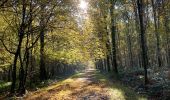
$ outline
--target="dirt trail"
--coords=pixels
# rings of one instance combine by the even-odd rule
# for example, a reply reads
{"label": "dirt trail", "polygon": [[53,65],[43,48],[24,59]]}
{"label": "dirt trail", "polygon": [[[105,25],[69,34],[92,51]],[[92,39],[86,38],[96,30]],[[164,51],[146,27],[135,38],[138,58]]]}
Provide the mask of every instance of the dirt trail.
{"label": "dirt trail", "polygon": [[96,78],[96,70],[92,69],[90,69],[84,72],[85,73],[80,73],[80,74],[74,77],[67,79],[63,82],[61,83],[57,83],[54,85],[48,87],[44,89],[34,92],[30,94],[25,98],[23,99],[30,100],[109,100],[110,98],[110,94],[109,96],[107,85],[105,82],[101,82],[100,80]]}
{"label": "dirt trail", "polygon": [[[130,88],[124,85],[120,82],[116,80],[112,80],[112,81],[107,78],[107,74],[104,75],[102,74],[98,71],[93,69],[90,69],[86,71],[85,72],[74,75],[69,78],[59,82],[54,83],[54,84],[47,87],[45,87],[37,91],[29,93],[28,94],[27,96],[22,99],[26,100],[147,100],[146,98],[138,94]],[[114,79],[113,76],[112,79]]]}

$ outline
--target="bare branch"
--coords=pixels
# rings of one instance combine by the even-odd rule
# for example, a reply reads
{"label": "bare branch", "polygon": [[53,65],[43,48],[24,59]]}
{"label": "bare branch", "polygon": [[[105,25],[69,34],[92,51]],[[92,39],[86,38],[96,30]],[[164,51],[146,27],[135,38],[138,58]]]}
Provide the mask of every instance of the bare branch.
{"label": "bare branch", "polygon": [[2,43],[6,51],[8,51],[10,53],[15,55],[15,52],[10,51],[5,44],[3,40],[4,39],[0,39],[0,40]]}

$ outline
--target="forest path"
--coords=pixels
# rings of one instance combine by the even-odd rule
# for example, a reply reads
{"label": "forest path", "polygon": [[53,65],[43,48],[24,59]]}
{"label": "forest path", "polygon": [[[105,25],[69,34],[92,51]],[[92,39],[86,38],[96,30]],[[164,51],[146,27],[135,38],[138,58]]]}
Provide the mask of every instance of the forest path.
{"label": "forest path", "polygon": [[[59,82],[56,83],[50,86],[46,87],[34,92],[28,94],[24,99],[25,100],[129,100],[138,100],[138,99],[134,92],[129,95],[129,94],[124,92],[125,91],[119,88],[119,83],[114,83],[117,85],[112,86],[113,83],[112,83],[108,82],[104,75],[100,74],[97,70],[93,69],[90,69],[82,73],[77,74],[63,81]],[[131,91],[132,90],[128,90],[127,92]],[[128,95],[129,96],[131,97],[129,99]]]}

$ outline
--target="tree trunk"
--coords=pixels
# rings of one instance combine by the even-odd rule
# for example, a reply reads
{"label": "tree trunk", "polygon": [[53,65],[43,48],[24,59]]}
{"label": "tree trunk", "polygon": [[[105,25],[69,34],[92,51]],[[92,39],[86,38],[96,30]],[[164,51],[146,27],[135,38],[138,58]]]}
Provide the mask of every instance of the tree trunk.
{"label": "tree trunk", "polygon": [[[127,42],[128,52],[128,56],[131,69],[132,67],[133,69],[133,60],[132,55],[133,57],[132,50],[132,44],[131,40],[130,31],[129,24],[127,25],[128,29],[126,37],[127,37]],[[128,20],[129,20],[129,19],[128,18]],[[128,21],[128,23],[129,23],[129,22]]]}
{"label": "tree trunk", "polygon": [[12,81],[11,80],[11,75],[12,77],[11,73],[12,69],[12,65],[10,65],[8,71],[8,82]]}
{"label": "tree trunk", "polygon": [[170,26],[168,25],[170,22],[169,18],[168,20],[168,16],[169,14],[168,13],[170,10],[169,11],[170,7],[168,5],[166,8],[166,4],[167,6],[169,2],[165,0],[162,1],[163,5],[163,10],[164,12],[163,17],[164,21],[164,25],[166,36],[166,55],[167,65],[170,69],[170,34],[169,36],[170,30]]}
{"label": "tree trunk", "polygon": [[110,54],[109,45],[110,44],[106,43],[107,49],[107,53],[108,51],[107,56],[107,60],[106,58],[107,62],[107,71],[110,72],[111,71],[110,60]]}
{"label": "tree trunk", "polygon": [[15,92],[16,78],[16,70],[18,57],[21,50],[22,40],[23,40],[23,36],[22,35],[19,39],[19,43],[14,57],[14,62],[13,60],[14,64],[13,62],[12,76],[12,83],[10,92],[13,93]]}
{"label": "tree trunk", "polygon": [[40,80],[42,81],[47,79],[46,70],[45,66],[44,53],[44,30],[42,29],[40,33]]}
{"label": "tree trunk", "polygon": [[140,37],[141,45],[142,53],[141,51],[142,56],[142,60],[143,64],[142,62],[144,68],[145,78],[145,85],[149,84],[148,83],[147,69],[148,65],[147,49],[145,48],[147,48],[146,45],[145,33],[146,35],[144,27],[143,14],[144,14],[143,7],[143,0],[137,0],[138,10],[139,14],[140,28]]}
{"label": "tree trunk", "polygon": [[21,95],[25,93],[24,80],[24,74],[25,72],[23,62],[21,57],[21,53],[20,51],[19,57],[20,61],[20,65],[19,76],[19,87],[18,91],[19,89],[19,94],[21,94]]}
{"label": "tree trunk", "polygon": [[45,43],[44,39],[45,35],[45,23],[46,25],[45,21],[44,17],[45,18],[44,14],[45,6],[44,4],[41,5],[42,13],[41,11],[40,25],[41,26],[40,29],[41,27],[40,34],[40,80],[42,81],[47,79],[47,75],[45,65],[45,60],[44,49]]}
{"label": "tree trunk", "polygon": [[111,3],[110,11],[111,19],[111,28],[112,42],[112,63],[114,67],[114,72],[118,74],[117,62],[116,55],[116,29],[114,17],[113,11],[114,9],[114,2],[116,1],[112,0],[111,0],[110,4]]}
{"label": "tree trunk", "polygon": [[[152,1],[153,14],[154,20],[155,33],[156,41],[156,50],[157,58],[158,66],[161,67],[162,66],[161,62],[160,51],[160,39],[158,31],[159,27],[158,22],[159,24],[159,18],[156,18],[160,16],[157,16],[155,4],[153,0]],[[155,2],[156,2],[156,1],[155,0]]]}

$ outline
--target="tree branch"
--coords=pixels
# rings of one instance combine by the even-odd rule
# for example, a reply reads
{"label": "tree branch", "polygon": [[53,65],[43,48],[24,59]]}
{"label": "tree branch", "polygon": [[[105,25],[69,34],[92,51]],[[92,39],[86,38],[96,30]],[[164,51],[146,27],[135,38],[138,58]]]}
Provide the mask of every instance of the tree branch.
{"label": "tree branch", "polygon": [[5,44],[1,38],[0,40],[2,43],[6,51],[8,51],[10,53],[15,55],[15,52],[10,51]]}

